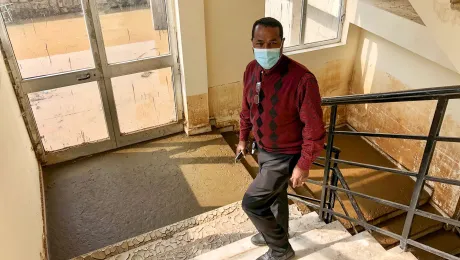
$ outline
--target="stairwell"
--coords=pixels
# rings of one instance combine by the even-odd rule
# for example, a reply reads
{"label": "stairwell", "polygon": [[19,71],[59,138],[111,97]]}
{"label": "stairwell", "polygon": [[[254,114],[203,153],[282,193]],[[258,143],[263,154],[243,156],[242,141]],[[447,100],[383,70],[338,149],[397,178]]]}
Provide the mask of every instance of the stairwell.
{"label": "stairwell", "polygon": [[[92,260],[96,259],[123,260],[186,259],[255,259],[266,251],[267,247],[256,247],[251,244],[249,237],[255,234],[256,230],[242,210],[240,201],[176,223],[103,248],[75,258],[73,260]],[[409,248],[409,252],[402,252],[398,246],[400,241],[376,232],[369,232],[358,226],[359,233],[355,233],[350,222],[340,219],[328,224],[322,222],[316,212],[312,212],[302,204],[290,202],[290,240],[297,255],[296,259],[344,259],[348,260],[369,259],[412,259],[433,260],[441,258],[417,248]],[[410,177],[357,167],[345,166],[341,170],[351,190],[409,206],[414,183]],[[440,222],[419,216],[415,216],[410,235],[411,239],[450,254],[460,256],[460,236],[449,230]],[[398,165],[382,152],[367,139],[353,136],[337,136],[334,145],[342,150],[341,159],[397,169]],[[404,211],[356,197],[357,202],[367,222],[380,228],[398,234],[402,232],[406,216]],[[301,188],[295,189],[289,188],[289,192],[320,199],[322,187],[307,183]],[[429,203],[432,191],[426,187],[421,195],[418,205],[421,210],[441,216],[440,212]],[[257,156],[247,155],[243,163],[248,172],[254,179],[258,172]],[[221,134],[233,150],[238,142],[238,135],[232,131]],[[346,194],[339,194],[345,209],[354,218],[358,218]],[[310,180],[322,181],[324,169],[314,166],[310,172]],[[334,211],[341,213],[345,212],[339,203],[335,203]],[[343,126],[341,131],[354,131],[348,126]]]}
{"label": "stairwell", "polygon": [[[119,260],[192,259],[255,259],[266,251],[266,247],[256,247],[251,244],[249,238],[257,231],[242,210],[240,202],[231,204],[179,222],[103,248],[75,258],[73,260],[92,260],[96,259]],[[398,246],[399,241],[376,232],[371,233],[358,226],[356,235],[349,221],[339,219],[329,224],[322,222],[317,214],[302,204],[290,202],[290,227],[291,243],[297,255],[296,259],[424,259],[441,259],[426,252],[412,248],[407,252],[402,252]],[[341,170],[351,190],[408,205],[410,201],[414,181],[409,177],[353,167],[345,167]],[[455,255],[460,253],[460,237],[452,232],[445,230],[440,222],[421,217],[415,217],[411,235],[412,239],[449,253]],[[394,163],[368,142],[358,137],[342,136],[335,139],[335,145],[342,149],[341,158],[366,163],[370,163],[390,167],[395,167]],[[406,214],[402,211],[360,198],[355,198],[368,222],[383,229],[401,234]],[[321,187],[306,183],[303,188],[293,189],[289,187],[289,192],[320,199]],[[242,163],[254,179],[258,171],[257,156],[249,156]],[[426,189],[421,197],[419,204],[422,210],[436,214],[441,214],[429,204],[430,190]],[[229,145],[234,149],[238,141],[238,135],[232,132],[227,132],[222,134]],[[357,217],[346,194],[340,194],[346,210],[353,218]],[[311,171],[310,179],[318,181],[322,179],[323,169],[315,166]],[[344,212],[339,203],[336,203],[334,210],[340,213]],[[349,126],[339,130],[350,130]]]}

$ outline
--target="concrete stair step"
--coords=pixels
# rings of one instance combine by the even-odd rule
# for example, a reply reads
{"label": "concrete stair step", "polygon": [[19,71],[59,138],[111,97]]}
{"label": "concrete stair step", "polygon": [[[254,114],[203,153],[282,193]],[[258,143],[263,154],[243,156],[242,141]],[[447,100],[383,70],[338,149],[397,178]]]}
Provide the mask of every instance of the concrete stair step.
{"label": "concrete stair step", "polygon": [[[161,255],[166,256],[166,255],[183,256],[183,248],[190,248],[193,254],[200,253],[204,250],[211,250],[211,246],[218,247],[225,245],[251,235],[257,231],[247,217],[241,207],[241,202],[237,202],[225,207],[220,208],[184,221],[180,224],[174,224],[152,232],[154,234],[163,234],[143,244],[116,254],[94,259],[123,260],[162,259]],[[289,206],[290,210],[290,219],[295,220],[303,217],[295,204]],[[178,231],[177,227],[187,226],[187,229],[182,228]],[[185,225],[188,223],[195,223],[199,225]],[[130,242],[122,241],[122,245]],[[78,259],[92,259],[83,257]],[[170,253],[172,251],[178,254]],[[208,217],[213,215],[214,218]],[[188,245],[196,245],[194,247]],[[104,251],[104,248],[99,251]]]}
{"label": "concrete stair step", "polygon": [[362,260],[377,259],[386,256],[391,253],[386,252],[382,246],[366,231],[354,236],[343,240],[336,243],[330,246],[303,257],[297,258],[303,260],[345,260],[343,259],[352,260]]}
{"label": "concrete stair step", "polygon": [[[427,218],[416,215],[414,219],[410,235],[410,238],[415,240],[419,238],[427,235],[434,232],[442,228],[443,224],[440,222]],[[402,234],[403,229],[407,213],[401,215],[394,218],[388,220],[378,225],[382,229],[392,232],[396,234]],[[377,232],[374,232],[373,235],[376,240],[385,248],[389,248],[394,246],[399,243],[399,240],[386,236]],[[426,204],[420,208],[421,210],[435,214],[439,214],[437,210],[433,206]]]}
{"label": "concrete stair step", "polygon": [[[303,234],[294,238],[290,239],[291,244],[296,253],[297,259],[299,259],[303,256],[305,256],[323,248],[327,247],[333,243],[340,240],[351,236],[347,230],[338,222],[334,222],[321,228],[310,231]],[[258,247],[258,248],[236,255],[228,259],[237,260],[252,260],[264,254],[268,249],[268,247]]]}
{"label": "concrete stair step", "polygon": [[[250,237],[257,232],[252,225],[250,225],[253,231],[250,235],[245,235],[246,238],[239,236],[240,229],[232,230],[228,230],[226,234],[221,233],[214,235],[208,236],[200,240],[189,243],[184,246],[166,252],[162,254],[155,255],[144,259],[149,260],[184,259],[190,259],[225,246],[232,243],[242,240],[246,240],[250,241]],[[290,235],[293,237],[304,232],[320,226],[325,225],[325,223],[321,221],[316,213],[311,213],[300,218],[290,219]]]}
{"label": "concrete stair step", "polygon": [[412,253],[403,251],[398,247],[399,250],[392,250],[394,249],[385,252],[382,254],[376,257],[375,260],[417,260],[417,259]]}
{"label": "concrete stair step", "polygon": [[[452,255],[460,256],[460,235],[456,234],[451,231],[446,230],[442,229],[441,230],[418,239],[417,238],[417,242],[427,245]],[[420,249],[414,247],[410,247],[409,251],[413,253],[418,259],[427,260],[440,260],[444,258],[442,258]]]}
{"label": "concrete stair step", "polygon": [[[96,260],[108,259],[126,252],[135,250],[153,243],[157,243],[173,238],[186,240],[190,240],[194,239],[189,236],[184,237],[183,232],[192,229],[200,230],[201,226],[208,224],[206,223],[215,222],[224,219],[232,219],[233,222],[243,225],[248,221],[247,217],[241,209],[241,201],[236,202],[205,213],[184,220],[129,239],[117,243],[74,258],[74,260]],[[301,216],[300,212],[294,207],[290,207],[291,215],[297,218]],[[227,221],[222,221],[222,225],[224,226],[228,225]]]}
{"label": "concrete stair step", "polygon": [[[198,241],[195,243],[188,244],[186,247],[179,248],[176,250],[170,251],[164,254],[158,255],[156,259],[170,259],[179,257],[181,259],[190,259],[212,251],[216,249],[221,250],[220,248],[228,248],[224,246],[240,240],[242,239],[236,239],[228,243],[219,243],[222,242],[218,239],[214,239],[209,241]],[[290,234],[292,238],[307,231],[316,228],[323,226],[325,223],[321,221],[316,213],[311,213],[299,218],[290,220]],[[249,241],[248,246],[250,247],[254,247],[250,241],[251,236],[256,233],[255,229],[252,234],[244,239],[244,241]],[[234,250],[230,250],[230,252]]]}
{"label": "concrete stair step", "polygon": [[[295,259],[308,260],[346,260],[415,260],[416,258],[409,252],[404,252],[398,248],[387,251],[366,231],[353,236],[337,221],[306,232],[290,239],[291,244],[296,253]],[[253,260],[262,255],[268,250],[268,247],[256,247],[251,244],[250,238],[246,238],[239,241],[202,255],[198,256],[193,260]]]}
{"label": "concrete stair step", "polygon": [[[198,255],[193,259],[200,260],[206,260],[211,259],[215,260],[222,259],[229,259],[239,252],[249,252],[253,250],[258,250],[261,248],[265,249],[267,247],[258,247],[252,244],[250,240],[252,238],[248,237],[236,242],[217,249],[204,254]],[[313,212],[303,216],[302,218],[290,221],[290,231],[291,241],[296,240],[300,236],[306,232],[312,232],[309,230],[314,230],[326,226],[326,224],[320,220],[317,213]],[[259,256],[252,258],[254,259]]]}
{"label": "concrete stair step", "polygon": [[398,246],[386,251],[389,252],[391,254],[399,256],[405,258],[400,258],[402,259],[413,260],[417,260],[417,258],[410,252],[405,252]]}

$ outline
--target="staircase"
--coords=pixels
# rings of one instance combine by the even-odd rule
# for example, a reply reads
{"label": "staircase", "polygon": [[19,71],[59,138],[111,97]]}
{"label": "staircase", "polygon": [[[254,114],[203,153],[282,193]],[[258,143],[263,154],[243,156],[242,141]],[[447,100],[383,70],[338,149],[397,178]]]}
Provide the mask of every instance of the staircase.
{"label": "staircase", "polygon": [[[374,259],[383,260],[398,260],[396,259],[406,260],[417,259],[410,253],[406,253],[398,251],[387,251],[366,231],[353,236],[337,221],[311,230],[309,230],[290,239],[291,244],[296,253],[296,259],[309,260],[337,259],[362,260]],[[242,260],[253,260],[262,255],[269,249],[266,247],[257,247],[251,244],[250,238],[247,238],[199,256],[193,259],[200,260],[206,260],[210,259],[221,260],[227,259]],[[310,216],[318,217],[317,213],[309,213]]]}
{"label": "staircase", "polygon": [[[96,259],[119,260],[189,259],[217,260],[224,259],[252,260],[268,251],[267,247],[255,247],[250,241],[250,237],[257,232],[241,208],[241,201],[223,207],[127,240],[78,257],[73,260],[92,260]],[[386,251],[367,231],[351,236],[345,227],[338,221],[326,224],[320,220],[316,212],[302,215],[294,203],[290,207],[290,241],[297,255],[296,259],[347,259],[351,260],[366,259],[389,259],[417,259],[411,254],[393,250]]]}

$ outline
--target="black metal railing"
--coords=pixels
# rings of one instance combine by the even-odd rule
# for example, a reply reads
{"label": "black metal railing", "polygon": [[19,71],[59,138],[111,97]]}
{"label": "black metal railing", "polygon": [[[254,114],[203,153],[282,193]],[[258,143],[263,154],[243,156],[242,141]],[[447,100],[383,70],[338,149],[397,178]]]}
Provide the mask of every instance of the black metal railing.
{"label": "black metal railing", "polygon": [[[426,181],[436,182],[460,186],[460,180],[429,176],[428,174],[437,142],[460,142],[460,137],[446,137],[440,136],[440,131],[448,103],[450,99],[460,99],[460,86],[445,87],[395,92],[375,94],[352,95],[339,97],[323,98],[322,105],[331,107],[326,150],[326,156],[318,159],[325,163],[314,163],[324,167],[324,174],[322,182],[314,181],[308,182],[322,186],[321,200],[317,200],[318,204],[313,203],[300,199],[304,203],[319,210],[320,217],[327,222],[332,221],[332,216],[339,217],[368,229],[399,240],[401,248],[407,250],[408,244],[449,260],[460,260],[460,258],[426,245],[420,243],[410,238],[410,233],[415,215],[435,220],[460,228],[460,221],[455,219],[441,216],[417,209],[420,196]],[[429,132],[427,136],[383,133],[377,133],[342,131],[336,131],[337,108],[340,105],[417,101],[425,101],[427,100],[436,100],[437,104]],[[349,135],[367,137],[394,138],[399,139],[422,140],[426,142],[419,170],[415,172],[350,161],[339,159],[337,150],[334,146],[334,139],[335,135]],[[409,206],[353,191],[349,189],[340,171],[340,164],[344,164],[408,176],[415,178],[415,185]],[[402,234],[396,234],[370,224],[365,220],[354,197],[360,197],[407,212],[406,218]],[[353,219],[345,210],[345,215],[333,210],[336,197],[344,208],[343,203],[336,194],[338,192],[346,193],[358,217]],[[341,180],[342,188],[338,187],[337,182]]]}
{"label": "black metal railing", "polygon": [[[338,187],[339,180],[344,189],[350,190],[347,183],[338,166],[338,163],[334,163],[330,170],[331,177],[330,182],[331,189],[327,196],[325,207],[330,210],[334,209],[336,199],[338,200],[342,209],[347,217],[351,217],[341,198],[337,195],[337,191],[342,189]],[[296,194],[288,193],[289,198],[293,200],[299,201],[303,203],[312,208],[319,210],[321,207],[321,200]],[[355,212],[360,220],[365,221],[363,214],[357,202],[352,194],[347,193],[347,196]],[[339,156],[341,152],[339,148],[332,146],[332,152],[336,160],[339,160]],[[319,186],[322,186],[322,182],[309,179],[304,182]],[[328,213],[324,220],[327,224],[333,221],[333,214]],[[358,233],[356,227],[352,221],[348,221],[353,229],[355,233]],[[313,164],[320,167],[325,168],[325,165],[317,161],[316,160]],[[327,152],[327,144],[325,144],[324,148]]]}

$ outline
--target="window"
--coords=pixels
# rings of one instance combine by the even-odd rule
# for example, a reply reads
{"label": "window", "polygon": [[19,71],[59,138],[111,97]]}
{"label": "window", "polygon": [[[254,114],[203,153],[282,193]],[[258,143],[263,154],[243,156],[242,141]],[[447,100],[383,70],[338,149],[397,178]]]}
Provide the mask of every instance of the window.
{"label": "window", "polygon": [[328,44],[340,42],[344,10],[344,0],[265,0],[265,15],[271,17],[278,19],[283,25],[286,51],[290,51],[309,48]]}

